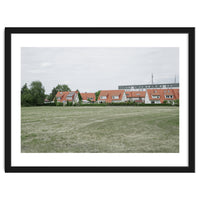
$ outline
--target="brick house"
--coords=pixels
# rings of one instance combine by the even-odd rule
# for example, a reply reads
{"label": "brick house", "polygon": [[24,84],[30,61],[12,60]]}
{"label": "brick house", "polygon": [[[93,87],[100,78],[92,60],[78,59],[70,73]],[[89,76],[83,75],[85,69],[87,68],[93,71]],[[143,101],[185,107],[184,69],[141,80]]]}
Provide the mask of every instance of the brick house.
{"label": "brick house", "polygon": [[85,103],[89,103],[90,102],[94,103],[96,100],[96,98],[95,93],[90,93],[84,92],[86,93],[80,93],[82,98],[82,102]]}
{"label": "brick house", "polygon": [[125,92],[125,90],[102,90],[99,95],[97,102],[100,103],[105,103],[120,102],[125,102],[127,100]]}
{"label": "brick house", "polygon": [[144,103],[145,101],[145,99],[146,91],[130,91],[128,92],[124,92],[126,93],[126,97],[128,101],[131,101],[139,103]]}
{"label": "brick house", "polygon": [[179,89],[147,89],[145,97],[145,103],[148,104],[155,104],[153,103],[158,104],[165,102],[163,101],[171,102],[175,102],[173,101],[179,99]]}
{"label": "brick house", "polygon": [[79,102],[78,91],[69,91],[67,92],[57,92],[56,96],[57,100],[57,102],[60,102],[66,104],[67,102],[68,101],[74,103],[72,104],[77,103]]}

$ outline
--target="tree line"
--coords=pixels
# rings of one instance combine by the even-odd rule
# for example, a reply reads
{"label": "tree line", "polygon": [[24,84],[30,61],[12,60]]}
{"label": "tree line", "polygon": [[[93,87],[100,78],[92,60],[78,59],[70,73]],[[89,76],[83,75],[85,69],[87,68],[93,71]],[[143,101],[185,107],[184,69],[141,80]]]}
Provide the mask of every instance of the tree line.
{"label": "tree line", "polygon": [[[71,90],[68,85],[64,84],[63,85],[59,84],[55,87],[54,87],[49,95],[45,94],[45,90],[44,87],[40,81],[33,81],[30,85],[30,87],[27,86],[27,83],[25,83],[21,89],[21,105],[24,106],[39,106],[44,104],[45,99],[47,99],[49,102],[54,101],[55,95],[56,97],[57,92],[64,92],[71,91]],[[100,91],[99,91],[95,93],[96,97],[96,101],[97,100],[100,93]],[[80,102],[82,99],[82,98],[78,89],[77,89]]]}

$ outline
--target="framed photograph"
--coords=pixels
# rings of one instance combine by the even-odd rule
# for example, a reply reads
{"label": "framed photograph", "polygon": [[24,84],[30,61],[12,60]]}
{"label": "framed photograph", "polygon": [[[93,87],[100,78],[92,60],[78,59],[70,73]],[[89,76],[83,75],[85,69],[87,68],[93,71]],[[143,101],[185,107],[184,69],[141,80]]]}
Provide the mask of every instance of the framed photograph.
{"label": "framed photograph", "polygon": [[188,27],[174,28],[58,28],[21,28],[7,27],[5,31],[5,172],[142,172],[195,172],[195,28]]}

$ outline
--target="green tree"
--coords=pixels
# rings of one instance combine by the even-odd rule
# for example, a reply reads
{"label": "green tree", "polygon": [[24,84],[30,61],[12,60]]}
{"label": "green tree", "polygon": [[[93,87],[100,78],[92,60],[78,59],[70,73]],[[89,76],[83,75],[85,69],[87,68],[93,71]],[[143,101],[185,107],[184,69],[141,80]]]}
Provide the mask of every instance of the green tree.
{"label": "green tree", "polygon": [[69,86],[65,84],[63,85],[58,84],[57,86],[52,89],[52,91],[49,96],[49,100],[52,101],[53,101],[55,96],[56,96],[57,92],[63,91],[61,92],[70,91],[72,90],[68,87]]}
{"label": "green tree", "polygon": [[95,93],[96,101],[97,101],[101,91],[100,90]]}
{"label": "green tree", "polygon": [[91,102],[91,99],[89,98],[88,97],[87,101]]}
{"label": "green tree", "polygon": [[57,105],[57,100],[56,95],[53,100],[54,100],[55,105]]}
{"label": "green tree", "polygon": [[45,94],[45,99],[49,100],[50,96],[51,95]]}
{"label": "green tree", "polygon": [[66,91],[70,91],[72,90],[68,87],[69,86],[65,84],[61,85],[59,83],[56,87],[57,92],[60,91],[64,92]]}
{"label": "green tree", "polygon": [[56,95],[58,91],[57,92],[56,88],[53,88],[52,91],[49,96],[49,100],[52,101],[54,100],[54,98]]}
{"label": "green tree", "polygon": [[82,97],[78,89],[75,91],[78,91],[78,94],[79,102],[82,102]]}
{"label": "green tree", "polygon": [[32,104],[35,105],[40,105],[44,103],[45,95],[45,90],[41,82],[39,81],[33,81],[30,86],[30,91],[32,98]]}
{"label": "green tree", "polygon": [[32,98],[29,88],[27,87],[27,83],[25,83],[23,87],[21,89],[21,105],[24,106],[30,106],[32,103]]}
{"label": "green tree", "polygon": [[25,94],[28,90],[29,92],[28,86],[27,88],[27,83],[25,83],[23,87],[21,89],[21,94]]}

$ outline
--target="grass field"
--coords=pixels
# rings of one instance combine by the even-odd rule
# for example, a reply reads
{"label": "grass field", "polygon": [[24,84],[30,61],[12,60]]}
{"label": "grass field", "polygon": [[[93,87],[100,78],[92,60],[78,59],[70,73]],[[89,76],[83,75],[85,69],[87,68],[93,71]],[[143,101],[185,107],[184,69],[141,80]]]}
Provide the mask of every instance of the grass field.
{"label": "grass field", "polygon": [[112,153],[134,153],[173,152],[179,152],[179,107],[22,107],[21,112],[21,152],[33,153],[40,152],[72,152],[76,153],[80,152],[97,153],[101,153],[105,152]]}

